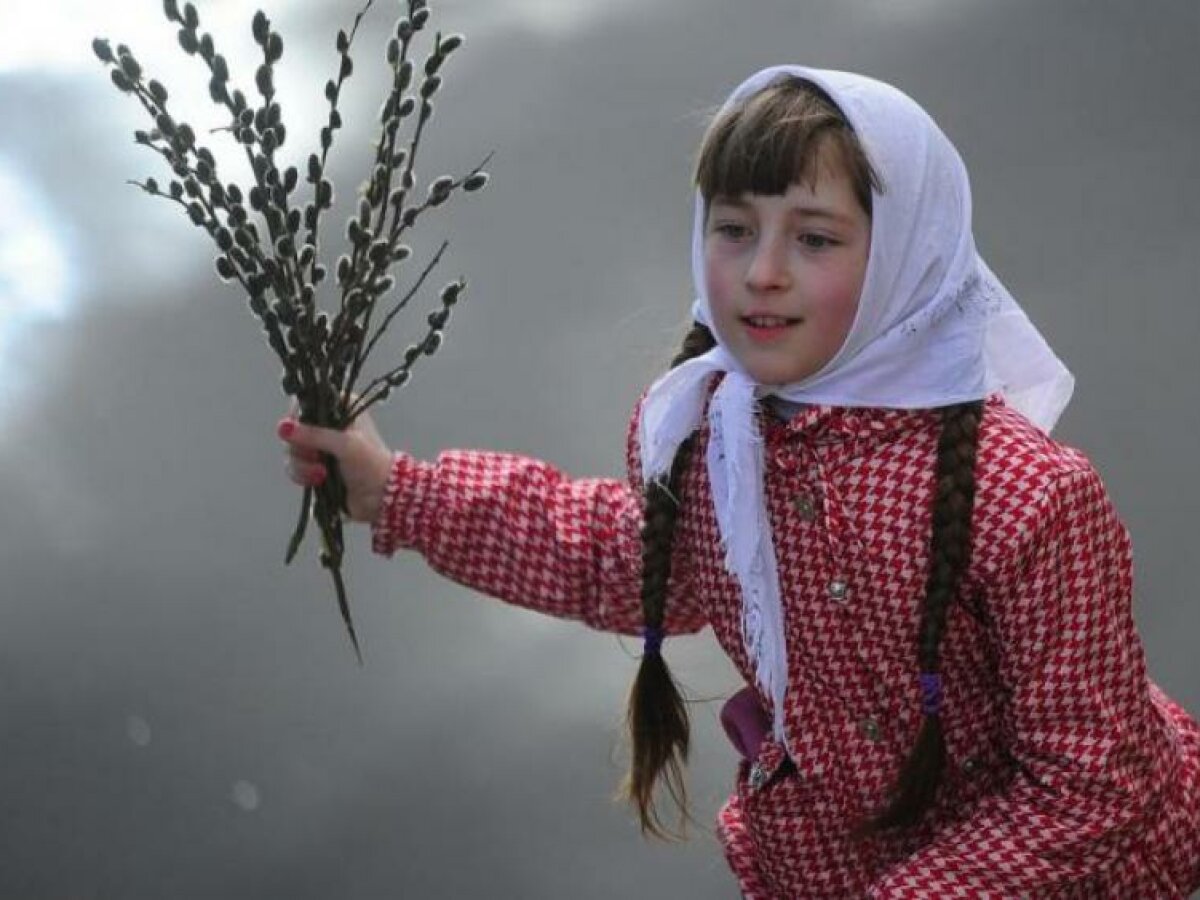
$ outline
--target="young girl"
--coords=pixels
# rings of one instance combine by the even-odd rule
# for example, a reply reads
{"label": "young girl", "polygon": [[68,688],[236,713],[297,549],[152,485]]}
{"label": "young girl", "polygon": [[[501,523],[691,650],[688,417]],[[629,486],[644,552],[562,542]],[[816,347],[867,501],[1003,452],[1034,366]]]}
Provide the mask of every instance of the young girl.
{"label": "young girl", "polygon": [[953,146],[918,105],[889,85],[856,75],[787,66],[760,71],[737,89],[713,121],[700,148],[693,248],[696,321],[673,368],[648,390],[630,424],[630,481],[568,478],[541,461],[494,452],[445,452],[432,464],[387,449],[366,416],[344,434],[283,421],[293,481],[312,484],[323,478],[322,452],[336,457],[347,482],[351,517],[371,524],[376,552],[415,549],[440,573],[505,600],[618,633],[645,635],[645,651],[631,697],[633,761],[629,790],[645,831],[662,833],[653,790],[659,779],[678,800],[688,741],[686,711],[660,654],[663,636],[710,626],[749,686],[728,703],[722,718],[743,759],[718,825],[727,856],[746,897],[1185,897],[1200,884],[1200,728],[1149,680],[1131,612],[1131,545],[1098,476],[1083,456],[1046,436],[1072,392],[1072,378],[974,249],[968,176]]}

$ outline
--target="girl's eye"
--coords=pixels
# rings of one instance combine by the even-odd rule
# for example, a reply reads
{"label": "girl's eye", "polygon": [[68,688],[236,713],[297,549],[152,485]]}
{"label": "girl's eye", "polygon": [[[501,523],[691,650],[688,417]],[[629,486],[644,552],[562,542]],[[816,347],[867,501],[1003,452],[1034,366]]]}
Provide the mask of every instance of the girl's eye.
{"label": "girl's eye", "polygon": [[800,235],[799,240],[806,248],[817,250],[824,249],[835,244],[835,241],[823,235],[810,233],[805,233]]}
{"label": "girl's eye", "polygon": [[749,232],[748,227],[736,222],[719,222],[714,225],[712,229],[714,233],[730,239],[741,239],[747,236]]}

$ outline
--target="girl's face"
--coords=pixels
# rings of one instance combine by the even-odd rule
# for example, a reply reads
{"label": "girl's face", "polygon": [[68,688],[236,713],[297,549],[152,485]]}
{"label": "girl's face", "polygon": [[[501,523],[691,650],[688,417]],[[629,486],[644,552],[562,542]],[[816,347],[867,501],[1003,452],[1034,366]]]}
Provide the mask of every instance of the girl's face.
{"label": "girl's face", "polygon": [[813,184],[793,183],[783,195],[747,194],[735,197],[715,197],[709,205],[704,236],[705,277],[714,327],[723,343],[756,382],[766,385],[782,385],[803,380],[820,370],[840,349],[853,323],[864,278],[870,245],[871,220],[857,201],[851,182],[840,166],[820,162]]}

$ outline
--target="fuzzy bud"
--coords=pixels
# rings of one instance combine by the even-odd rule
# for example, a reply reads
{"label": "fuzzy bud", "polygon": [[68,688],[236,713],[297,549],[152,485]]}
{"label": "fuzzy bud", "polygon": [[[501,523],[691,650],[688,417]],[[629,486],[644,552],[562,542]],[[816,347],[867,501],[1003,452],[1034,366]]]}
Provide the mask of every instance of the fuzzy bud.
{"label": "fuzzy bud", "polygon": [[266,58],[269,63],[274,63],[280,60],[284,51],[284,46],[282,38],[278,33],[272,33],[269,38],[266,48]]}
{"label": "fuzzy bud", "polygon": [[298,259],[301,266],[306,267],[311,265],[315,257],[315,247],[311,244],[305,244],[301,249]]}
{"label": "fuzzy bud", "polygon": [[92,41],[92,47],[94,52],[101,62],[108,63],[114,62],[114,56],[109,41],[103,39],[97,38]]}
{"label": "fuzzy bud", "polygon": [[288,211],[287,218],[287,230],[294,235],[299,231],[302,217],[301,211],[296,207]]}
{"label": "fuzzy bud", "polygon": [[272,70],[268,64],[263,64],[257,70],[255,79],[256,85],[261,95],[268,97],[272,96],[274,92],[273,77]]}
{"label": "fuzzy bud", "polygon": [[170,21],[179,21],[181,17],[179,11],[177,4],[177,0],[164,0],[163,5],[164,14]]}
{"label": "fuzzy bud", "polygon": [[482,171],[470,174],[463,182],[463,190],[469,192],[474,192],[480,190],[488,183],[489,177],[487,173]]}
{"label": "fuzzy bud", "polygon": [[193,223],[198,226],[203,225],[205,218],[204,210],[200,203],[194,202],[188,206],[188,213],[189,217]]}
{"label": "fuzzy bud", "polygon": [[441,331],[435,330],[429,333],[423,344],[423,352],[427,355],[431,356],[442,346],[443,336]]}
{"label": "fuzzy bud", "polygon": [[410,60],[405,60],[402,64],[397,74],[397,87],[400,92],[408,88],[412,81],[413,65]]}
{"label": "fuzzy bud", "polygon": [[216,269],[220,278],[225,281],[233,281],[236,277],[236,272],[231,262],[226,257],[222,256],[216,258]]}
{"label": "fuzzy bud", "polygon": [[402,262],[408,258],[411,254],[411,248],[407,245],[400,244],[392,252],[392,260],[395,262]]}
{"label": "fuzzy bud", "polygon": [[144,187],[149,193],[158,193],[159,189],[157,181],[152,177],[147,177]]}
{"label": "fuzzy bud", "polygon": [[422,347],[417,345],[410,345],[406,350],[404,356],[404,364],[407,366],[411,366],[422,354]]}
{"label": "fuzzy bud", "polygon": [[324,91],[325,98],[331,103],[336,102],[338,95],[338,88],[336,83],[332,80],[327,80]]}
{"label": "fuzzy bud", "polygon": [[183,187],[182,183],[176,180],[172,180],[169,186],[169,191],[172,198],[179,201],[183,195]]}
{"label": "fuzzy bud", "polygon": [[299,178],[299,174],[297,168],[293,166],[285,170],[283,184],[285,192],[289,194],[294,191],[298,184]]}
{"label": "fuzzy bud", "polygon": [[133,91],[133,85],[121,70],[114,68],[111,73],[111,78],[114,85],[120,90],[127,93]]}
{"label": "fuzzy bud", "polygon": [[269,38],[269,20],[263,12],[260,10],[255,13],[252,22],[252,32],[255,42],[261,45],[265,45]]}
{"label": "fuzzy bud", "polygon": [[342,55],[341,60],[339,74],[340,78],[344,80],[352,75],[353,69],[353,63],[351,57]]}
{"label": "fuzzy bud", "polygon": [[415,31],[423,28],[428,21],[430,13],[426,7],[418,10],[412,15],[412,25]]}
{"label": "fuzzy bud", "polygon": [[190,29],[194,30],[198,28],[199,22],[198,15],[195,6],[190,2],[185,4],[183,11],[183,20],[185,25]]}
{"label": "fuzzy bud", "polygon": [[441,55],[435,52],[426,59],[424,66],[424,71],[427,76],[431,76],[437,73],[441,66],[444,59]]}
{"label": "fuzzy bud", "polygon": [[451,282],[444,287],[441,293],[440,298],[444,306],[448,308],[453,306],[458,302],[465,287],[465,283],[462,280]]}
{"label": "fuzzy bud", "polygon": [[219,249],[226,253],[232,250],[234,245],[232,234],[226,227],[219,227],[214,236]]}
{"label": "fuzzy bud", "polygon": [[440,76],[434,75],[429,77],[422,83],[420,91],[422,98],[427,100],[433,96],[440,88],[442,81]]}
{"label": "fuzzy bud", "polygon": [[294,252],[294,244],[289,236],[284,235],[277,240],[274,247],[277,256],[281,258],[288,258],[292,256]]}
{"label": "fuzzy bud", "polygon": [[347,283],[351,275],[351,261],[349,256],[343,254],[338,258],[337,265],[337,277],[339,284],[343,285]]}
{"label": "fuzzy bud", "polygon": [[372,264],[378,268],[381,268],[389,262],[391,257],[391,251],[388,241],[383,239],[375,241],[371,246],[368,255]]}
{"label": "fuzzy bud", "polygon": [[350,44],[350,38],[344,30],[339,30],[337,34],[336,43],[336,48],[339,54],[344,54],[348,51]]}
{"label": "fuzzy bud", "polygon": [[206,33],[201,38],[199,44],[199,53],[205,60],[211,62],[215,54],[215,48],[213,40],[210,34]]}
{"label": "fuzzy bud", "polygon": [[178,33],[178,41],[182,49],[189,55],[194,55],[198,49],[198,40],[194,30],[183,27]]}
{"label": "fuzzy bud", "polygon": [[407,19],[402,19],[397,23],[396,32],[396,38],[405,43],[411,39],[413,32],[413,25],[411,21]]}
{"label": "fuzzy bud", "polygon": [[411,379],[411,373],[407,370],[402,370],[389,375],[386,383],[392,388],[401,388]]}
{"label": "fuzzy bud", "polygon": [[317,186],[316,195],[316,201],[318,206],[323,209],[327,209],[332,205],[334,196],[333,185],[331,181],[323,178]]}
{"label": "fuzzy bud", "polygon": [[318,265],[313,268],[313,284],[320,284],[325,278],[327,274],[327,270],[323,265]]}
{"label": "fuzzy bud", "polygon": [[127,54],[121,56],[119,61],[122,72],[132,81],[137,81],[142,76],[142,69],[133,56]]}
{"label": "fuzzy bud", "polygon": [[429,314],[427,321],[430,327],[434,329],[440,329],[444,328],[450,316],[450,308],[442,308]]}
{"label": "fuzzy bud", "polygon": [[442,39],[439,45],[439,50],[443,55],[447,55],[453,52],[463,45],[464,37],[460,34],[452,34]]}
{"label": "fuzzy bud", "polygon": [[311,154],[308,159],[308,169],[307,182],[313,184],[317,183],[321,175],[321,167],[319,157],[315,154]]}
{"label": "fuzzy bud", "polygon": [[404,118],[412,114],[415,108],[415,99],[411,96],[406,96],[401,102],[397,109],[397,113],[400,118]]}

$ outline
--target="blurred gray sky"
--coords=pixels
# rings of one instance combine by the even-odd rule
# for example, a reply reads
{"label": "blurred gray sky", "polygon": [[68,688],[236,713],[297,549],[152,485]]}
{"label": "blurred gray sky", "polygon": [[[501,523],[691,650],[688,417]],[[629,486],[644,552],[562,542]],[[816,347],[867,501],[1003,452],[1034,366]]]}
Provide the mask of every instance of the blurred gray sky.
{"label": "blurred gray sky", "polygon": [[[420,559],[373,559],[364,528],[352,532],[347,576],[367,663],[360,669],[342,632],[326,577],[308,551],[291,569],[281,559],[300,496],[285,478],[273,425],[285,408],[273,359],[237,292],[215,281],[207,239],[172,208],[122,183],[164,173],[158,159],[131,144],[142,112],[113,89],[87,45],[98,32],[129,43],[173,92],[202,94],[201,73],[178,50],[155,1],[0,0],[0,502],[0,897],[39,898],[729,898],[736,892],[710,832],[681,847],[645,844],[612,793],[623,770],[619,725],[637,647],[470,594],[429,574]],[[638,393],[669,357],[689,305],[690,161],[707,112],[751,70],[782,61],[862,71],[896,84],[921,101],[956,142],[973,176],[978,246],[1078,376],[1079,388],[1057,434],[1093,456],[1135,537],[1138,615],[1153,675],[1193,712],[1200,712],[1196,551],[1200,303],[1200,181],[1194,174],[1200,135],[1200,6],[1188,0],[1138,4],[1108,0],[654,0],[433,0],[435,26],[468,35],[452,64],[427,150],[440,168],[459,172],[493,149],[492,186],[424,231],[454,240],[442,275],[466,274],[472,285],[443,350],[377,419],[388,441],[424,456],[458,445],[535,453],[578,475],[619,474],[626,417]],[[356,2],[273,0],[265,7],[288,42],[279,83],[293,159],[306,155],[319,126],[321,88],[334,66],[333,35],[358,9]],[[699,697],[692,784],[699,820],[707,827],[730,782],[734,757],[715,723],[720,700],[736,683],[708,635],[671,642],[671,661]],[[344,199],[361,181],[383,85],[380,54],[396,5],[380,1],[368,19],[332,165]],[[247,84],[249,3],[209,0],[199,10]],[[204,103],[193,103],[193,124],[222,124]]]}

